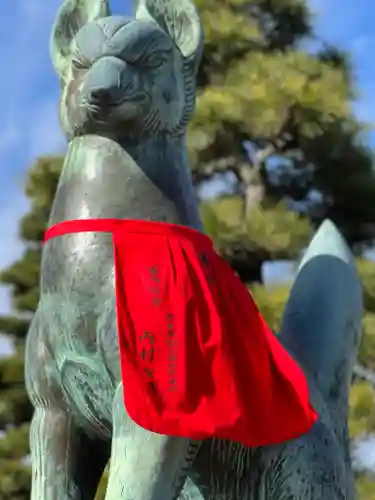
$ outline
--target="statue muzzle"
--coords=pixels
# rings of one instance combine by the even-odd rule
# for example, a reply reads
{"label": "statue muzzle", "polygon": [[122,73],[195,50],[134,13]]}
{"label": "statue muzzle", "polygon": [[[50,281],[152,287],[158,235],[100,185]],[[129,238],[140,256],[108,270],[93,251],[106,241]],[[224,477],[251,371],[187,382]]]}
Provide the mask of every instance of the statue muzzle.
{"label": "statue muzzle", "polygon": [[99,109],[118,105],[131,98],[132,95],[139,90],[139,82],[136,72],[126,63],[120,59],[112,56],[107,56],[99,59],[89,70],[84,78],[83,93],[84,100],[90,105],[98,107]]}

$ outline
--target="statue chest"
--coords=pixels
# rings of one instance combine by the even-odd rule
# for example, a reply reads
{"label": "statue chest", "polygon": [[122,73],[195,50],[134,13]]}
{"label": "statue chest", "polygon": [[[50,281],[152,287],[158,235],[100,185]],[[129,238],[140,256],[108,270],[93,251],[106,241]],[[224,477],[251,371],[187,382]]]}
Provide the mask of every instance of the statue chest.
{"label": "statue chest", "polygon": [[178,218],[175,206],[167,195],[152,181],[129,155],[116,144],[107,142],[103,143],[97,138],[89,138],[76,139],[70,146],[60,178],[51,213],[50,226],[64,220],[88,218],[117,218],[147,220],[161,220],[176,222]]}

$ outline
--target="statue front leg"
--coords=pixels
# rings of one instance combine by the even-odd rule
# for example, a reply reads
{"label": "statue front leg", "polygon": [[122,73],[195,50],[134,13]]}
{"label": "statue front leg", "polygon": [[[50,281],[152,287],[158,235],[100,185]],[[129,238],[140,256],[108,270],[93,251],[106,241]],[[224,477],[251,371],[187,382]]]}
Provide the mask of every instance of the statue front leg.
{"label": "statue front leg", "polygon": [[42,325],[38,313],[36,313],[29,332],[26,350],[26,371],[25,376],[28,393],[34,407],[34,412],[30,432],[30,442],[32,466],[32,487],[31,500],[90,500],[94,498],[97,486],[108,458],[104,444],[88,437],[81,428],[76,425],[72,416],[67,407],[60,387],[58,383],[52,357],[42,334]]}
{"label": "statue front leg", "polygon": [[113,430],[112,449],[108,485],[105,500],[173,500],[177,498],[183,486],[190,467],[199,449],[200,443],[183,438],[169,437],[150,432],[136,425],[127,415],[124,405],[122,383],[117,389],[113,404]]}

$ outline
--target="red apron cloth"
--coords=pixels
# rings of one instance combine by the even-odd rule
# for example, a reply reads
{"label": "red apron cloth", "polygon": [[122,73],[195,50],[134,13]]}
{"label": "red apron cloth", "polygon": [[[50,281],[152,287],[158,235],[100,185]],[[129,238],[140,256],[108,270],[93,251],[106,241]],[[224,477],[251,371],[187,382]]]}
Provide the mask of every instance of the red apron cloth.
{"label": "red apron cloth", "polygon": [[207,236],[186,227],[157,222],[102,219],[69,221],[58,224],[47,231],[46,239],[65,234],[87,231],[103,231],[112,233],[115,257],[117,317],[125,406],[130,417],[140,426],[156,433],[199,439],[214,437],[227,439],[253,447],[278,443],[295,438],[310,430],[317,416],[309,401],[309,390],[303,371],[266,325],[245,286],[222,258],[215,253],[211,240]]}

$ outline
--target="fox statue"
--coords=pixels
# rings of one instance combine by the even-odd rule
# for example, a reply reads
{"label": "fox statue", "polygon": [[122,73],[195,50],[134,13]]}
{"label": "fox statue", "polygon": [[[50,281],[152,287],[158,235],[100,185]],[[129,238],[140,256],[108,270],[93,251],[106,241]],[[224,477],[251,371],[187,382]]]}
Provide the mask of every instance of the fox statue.
{"label": "fox statue", "polygon": [[[300,264],[286,308],[278,338],[306,375],[311,402],[319,417],[306,433],[278,444],[252,447],[222,438],[193,439],[150,431],[130,419],[124,404],[116,312],[115,270],[112,234],[101,231],[73,233],[49,240],[44,247],[41,270],[40,300],[27,339],[25,376],[28,393],[34,408],[30,434],[32,465],[32,500],[92,500],[106,464],[110,460],[106,500],[350,500],[355,498],[349,451],[347,421],[349,389],[361,331],[362,294],[352,255],[334,224],[326,220],[317,231]],[[189,168],[185,131],[195,107],[195,77],[203,50],[203,34],[198,12],[192,0],[138,0],[134,18],[111,16],[107,0],[63,0],[52,31],[51,56],[61,84],[60,121],[69,145],[50,216],[49,228],[64,221],[94,219],[156,221],[187,227],[196,232],[203,231]],[[257,391],[249,382],[247,398]]]}

